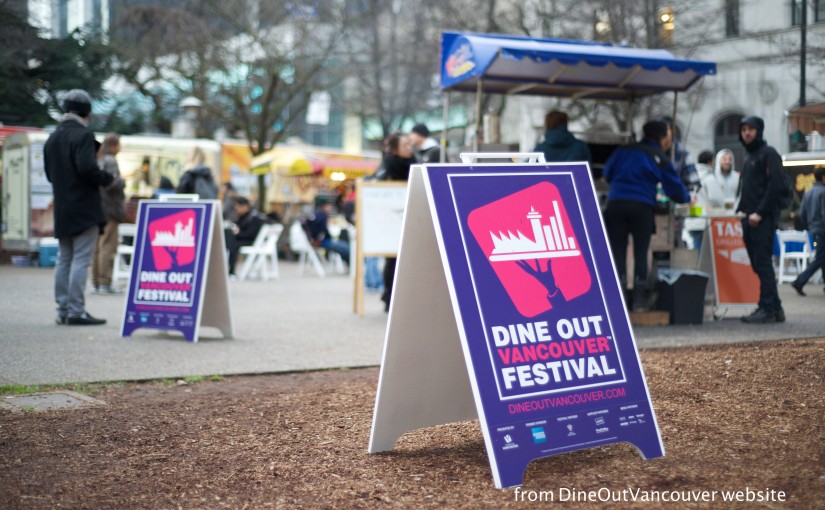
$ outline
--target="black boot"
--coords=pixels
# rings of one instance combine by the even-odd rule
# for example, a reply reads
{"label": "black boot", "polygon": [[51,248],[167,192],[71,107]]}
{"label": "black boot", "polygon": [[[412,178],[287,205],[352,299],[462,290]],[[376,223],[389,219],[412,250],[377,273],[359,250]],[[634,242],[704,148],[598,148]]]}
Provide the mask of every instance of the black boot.
{"label": "black boot", "polygon": [[637,280],[634,281],[632,297],[632,311],[648,311],[650,308],[649,302],[650,296],[650,289],[646,280]]}

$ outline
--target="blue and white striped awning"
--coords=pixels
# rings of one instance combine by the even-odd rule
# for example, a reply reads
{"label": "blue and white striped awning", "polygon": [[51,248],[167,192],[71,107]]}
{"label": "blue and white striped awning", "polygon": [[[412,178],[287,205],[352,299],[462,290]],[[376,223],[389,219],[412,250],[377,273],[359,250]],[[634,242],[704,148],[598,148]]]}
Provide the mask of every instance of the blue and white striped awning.
{"label": "blue and white striped awning", "polygon": [[479,79],[484,93],[543,95],[576,98],[611,99],[627,99],[670,91],[685,91],[702,77],[716,73],[716,63],[678,59],[666,50],[632,48],[582,41],[538,39],[501,35],[443,32],[441,48],[441,89],[449,91],[477,91]]}

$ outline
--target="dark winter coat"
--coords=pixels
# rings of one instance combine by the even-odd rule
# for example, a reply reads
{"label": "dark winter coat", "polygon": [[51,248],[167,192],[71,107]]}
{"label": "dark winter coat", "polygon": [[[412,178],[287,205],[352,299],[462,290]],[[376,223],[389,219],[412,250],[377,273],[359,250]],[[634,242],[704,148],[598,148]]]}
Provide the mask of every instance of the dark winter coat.
{"label": "dark winter coat", "polygon": [[558,127],[560,128],[546,130],[543,142],[538,144],[533,152],[544,152],[546,162],[591,161],[591,156],[589,148],[587,144],[577,139],[568,131],[566,127]]}
{"label": "dark winter coat", "polygon": [[268,218],[254,209],[251,209],[245,214],[237,219],[236,225],[238,228],[238,232],[235,236],[239,244],[244,245],[252,245],[254,242],[263,225],[269,223]]}
{"label": "dark winter coat", "polygon": [[193,194],[197,193],[196,188],[196,179],[203,178],[209,181],[214,189],[215,193],[214,196],[201,196],[202,199],[208,199],[217,198],[217,185],[214,184],[214,179],[210,170],[206,165],[198,165],[196,167],[186,171],[181,177],[179,184],[176,190],[177,193],[188,194]]}
{"label": "dark winter coat", "polygon": [[44,146],[44,163],[46,175],[53,187],[55,210],[54,209],[55,238],[75,237],[95,225],[102,227],[106,224],[99,188],[111,184],[115,178],[98,166],[96,155],[97,149],[93,132],[77,121],[67,120],[61,123],[49,137]]}
{"label": "dark winter coat", "polygon": [[737,210],[748,215],[755,212],[764,218],[771,218],[778,219],[780,211],[779,200],[782,189],[784,185],[782,161],[780,156],[775,149],[762,140],[758,140],[746,146],[747,154],[741,173],[740,180],[741,195]]}
{"label": "dark winter coat", "polygon": [[416,163],[415,158],[402,158],[396,155],[390,154],[385,156],[382,165],[385,170],[385,179],[392,181],[407,181],[409,177],[410,166]]}

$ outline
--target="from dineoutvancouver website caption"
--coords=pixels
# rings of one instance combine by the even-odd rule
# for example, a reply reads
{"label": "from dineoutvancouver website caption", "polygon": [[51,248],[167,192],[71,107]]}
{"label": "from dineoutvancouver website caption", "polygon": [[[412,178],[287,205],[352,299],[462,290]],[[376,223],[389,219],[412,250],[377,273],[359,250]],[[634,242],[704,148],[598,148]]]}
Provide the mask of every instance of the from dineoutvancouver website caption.
{"label": "from dineoutvancouver website caption", "polygon": [[614,489],[603,487],[599,489],[583,490],[572,487],[561,487],[549,490],[526,490],[516,486],[513,493],[515,501],[532,502],[591,503],[600,502],[604,503],[609,502],[622,503],[629,502],[670,503],[741,502],[750,503],[787,502],[788,496],[785,491],[769,488],[754,488],[748,487],[738,490],[705,490],[677,489],[665,490],[628,487],[619,489]]}

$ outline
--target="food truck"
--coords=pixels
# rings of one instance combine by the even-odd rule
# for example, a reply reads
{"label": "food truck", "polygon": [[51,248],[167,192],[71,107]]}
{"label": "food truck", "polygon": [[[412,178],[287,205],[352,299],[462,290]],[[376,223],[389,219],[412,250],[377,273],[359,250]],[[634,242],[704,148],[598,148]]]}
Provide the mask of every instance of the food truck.
{"label": "food truck", "polygon": [[[43,147],[50,133],[46,132],[17,132],[5,138],[3,149],[3,250],[27,253],[38,251],[42,239],[52,239],[54,233],[53,202],[52,186],[46,177],[43,161]],[[219,171],[222,161],[222,147],[218,142],[202,139],[177,139],[152,136],[121,136],[121,150],[117,156],[120,172],[126,183],[125,191],[127,196],[127,218],[134,215],[138,199],[151,197],[161,177],[168,177],[176,186],[183,171],[188,152],[194,146],[200,147],[206,155],[206,164],[215,171],[216,181],[220,178]],[[96,134],[98,141],[102,141],[104,134]]]}
{"label": "food truck", "polygon": [[379,166],[381,158],[379,152],[347,153],[314,146],[285,144],[276,146],[272,149],[254,157],[251,164],[253,175],[264,175],[267,182],[266,207],[267,211],[275,211],[286,222],[300,214],[302,208],[311,209],[318,196],[332,198],[336,196],[341,185],[351,187],[355,179],[372,175]]}

